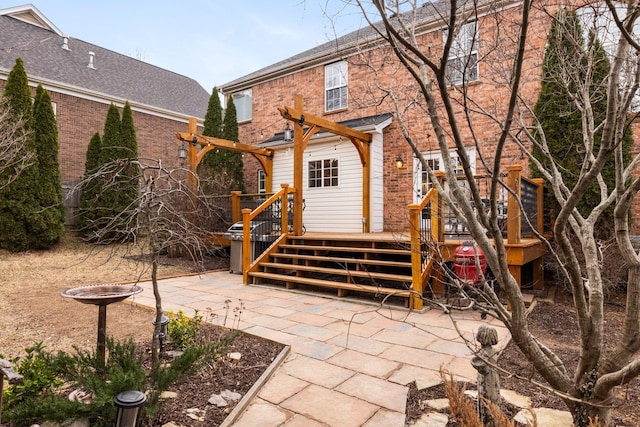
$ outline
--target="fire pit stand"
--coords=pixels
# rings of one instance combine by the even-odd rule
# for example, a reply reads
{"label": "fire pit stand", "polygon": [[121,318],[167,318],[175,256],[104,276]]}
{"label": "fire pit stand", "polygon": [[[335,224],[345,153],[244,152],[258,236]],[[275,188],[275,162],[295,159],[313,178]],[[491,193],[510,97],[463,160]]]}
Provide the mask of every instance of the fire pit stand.
{"label": "fire pit stand", "polygon": [[92,285],[73,288],[61,292],[61,296],[67,298],[71,298],[84,304],[88,304],[97,305],[99,309],[97,339],[97,351],[101,361],[103,369],[106,363],[106,322],[107,306],[113,303],[122,301],[131,296],[139,293],[143,290],[140,286],[134,285],[108,284],[106,285]]}

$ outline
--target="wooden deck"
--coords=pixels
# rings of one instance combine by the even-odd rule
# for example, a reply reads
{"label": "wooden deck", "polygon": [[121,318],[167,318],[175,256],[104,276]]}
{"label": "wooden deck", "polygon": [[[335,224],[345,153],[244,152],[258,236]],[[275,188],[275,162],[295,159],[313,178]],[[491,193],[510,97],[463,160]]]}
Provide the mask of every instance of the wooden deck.
{"label": "wooden deck", "polygon": [[[523,271],[532,284],[534,289],[544,289],[543,258],[547,251],[542,242],[536,238],[522,238],[520,243],[514,244],[505,243],[510,271],[518,283],[522,286],[523,282]],[[308,232],[302,236],[315,239],[338,240],[348,240],[356,242],[396,242],[403,245],[410,243],[410,232],[404,232],[349,233],[333,232]],[[454,238],[445,238],[445,242],[440,244],[440,251],[443,261],[452,263],[454,250],[465,241],[472,240],[470,236],[459,235]]]}

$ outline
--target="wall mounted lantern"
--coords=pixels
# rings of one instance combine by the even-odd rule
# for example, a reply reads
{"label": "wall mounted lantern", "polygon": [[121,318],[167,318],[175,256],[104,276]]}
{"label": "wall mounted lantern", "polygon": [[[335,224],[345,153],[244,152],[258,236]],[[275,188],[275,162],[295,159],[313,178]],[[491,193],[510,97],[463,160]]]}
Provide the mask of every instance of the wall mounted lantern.
{"label": "wall mounted lantern", "polygon": [[401,169],[406,169],[406,166],[403,159],[399,154],[398,157],[396,159],[396,168],[400,170]]}

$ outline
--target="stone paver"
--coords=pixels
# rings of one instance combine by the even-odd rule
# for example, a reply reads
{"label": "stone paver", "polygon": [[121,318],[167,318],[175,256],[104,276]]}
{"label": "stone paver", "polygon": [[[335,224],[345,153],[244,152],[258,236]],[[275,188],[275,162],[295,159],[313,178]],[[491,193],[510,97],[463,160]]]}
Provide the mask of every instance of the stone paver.
{"label": "stone paver", "polygon": [[258,400],[258,401],[252,403],[242,415],[233,423],[234,427],[254,427],[258,426],[265,427],[275,427],[281,425],[293,416],[293,413],[263,401]]}
{"label": "stone paver", "polygon": [[357,397],[361,399],[387,409],[401,413],[405,413],[406,402],[408,387],[392,384],[387,381],[361,374],[356,374],[337,387],[336,390],[348,395]]}
{"label": "stone paver", "polygon": [[383,359],[353,350],[345,350],[327,360],[331,364],[353,370],[353,371],[379,378],[386,378],[400,367],[399,363]]}
{"label": "stone paver", "polygon": [[284,400],[294,395],[309,385],[309,383],[279,371],[275,375],[259,392],[259,397],[273,404],[279,404]]}
{"label": "stone paver", "polygon": [[[190,317],[196,308],[203,314],[213,314],[212,322],[234,328],[291,346],[291,353],[263,387],[242,415],[234,422],[233,426],[290,427],[403,427],[405,422],[405,409],[408,384],[414,381],[421,385],[439,382],[439,370],[442,365],[455,375],[475,378],[475,372],[469,363],[469,351],[459,338],[452,319],[456,320],[467,337],[473,339],[473,334],[483,322],[476,312],[455,313],[451,317],[436,309],[410,313],[402,309],[389,309],[347,300],[308,294],[297,291],[242,284],[242,275],[218,272],[161,281],[164,310],[182,310]],[[132,299],[136,305],[155,306],[150,283],[140,283],[145,291]],[[419,421],[416,425],[438,425],[441,420],[435,415]],[[504,328],[498,327],[499,338],[505,341],[508,334]],[[233,309],[242,309],[237,317]]]}
{"label": "stone paver", "polygon": [[397,412],[381,409],[374,414],[374,416],[365,423],[363,427],[404,427],[406,418],[403,413]]}
{"label": "stone paver", "polygon": [[377,406],[348,395],[322,387],[314,385],[311,385],[302,391],[289,399],[285,400],[280,406],[290,411],[307,416],[313,419],[324,423],[330,426],[351,427],[360,427],[378,410]]}
{"label": "stone paver", "polygon": [[289,375],[295,377],[313,384],[320,385],[327,388],[332,388],[337,386],[345,381],[349,378],[354,375],[353,371],[303,356],[292,356],[283,366],[283,371]]}

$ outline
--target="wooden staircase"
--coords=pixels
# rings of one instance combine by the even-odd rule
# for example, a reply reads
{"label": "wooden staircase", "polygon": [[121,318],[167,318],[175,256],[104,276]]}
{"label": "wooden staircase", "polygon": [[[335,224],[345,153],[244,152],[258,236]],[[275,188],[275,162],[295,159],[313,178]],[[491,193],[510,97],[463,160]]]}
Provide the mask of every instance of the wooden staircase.
{"label": "wooden staircase", "polygon": [[329,235],[318,233],[309,233],[301,236],[286,236],[255,261],[248,273],[248,283],[283,286],[289,289],[304,289],[329,291],[343,297],[350,295],[361,296],[378,301],[408,305],[412,281],[411,270],[411,254],[407,239],[389,234],[380,235],[372,234]]}

